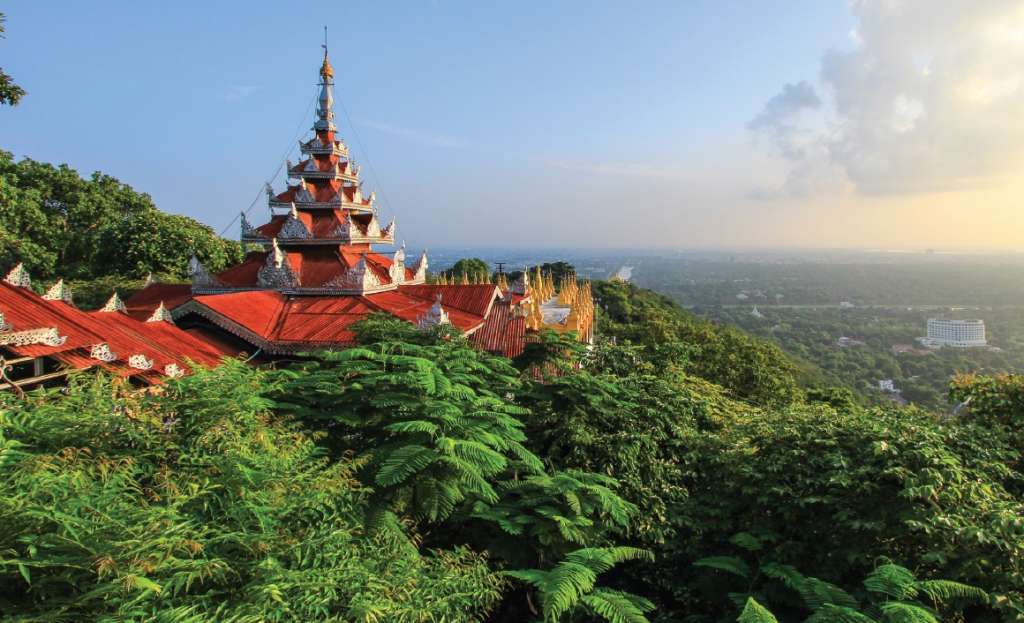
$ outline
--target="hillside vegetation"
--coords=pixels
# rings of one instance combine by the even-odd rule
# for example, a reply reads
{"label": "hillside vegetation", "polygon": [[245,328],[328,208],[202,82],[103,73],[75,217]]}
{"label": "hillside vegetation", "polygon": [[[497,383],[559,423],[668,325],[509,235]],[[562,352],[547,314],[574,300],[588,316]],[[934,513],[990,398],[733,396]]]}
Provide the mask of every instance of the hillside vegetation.
{"label": "hillside vegetation", "polygon": [[[697,345],[666,336],[661,344],[600,343],[591,351],[552,333],[532,346],[517,363],[479,352],[453,333],[424,334],[387,317],[374,317],[360,326],[361,346],[283,370],[258,370],[233,362],[179,381],[154,394],[129,393],[119,381],[81,374],[68,390],[0,396],[0,596],[0,610],[15,620],[447,621],[1013,621],[1024,615],[1024,483],[1020,460],[1022,380],[963,377],[953,391],[971,403],[959,419],[943,421],[916,409],[865,409],[841,400],[807,402],[796,391],[742,391],[715,383],[715,366],[700,368]],[[634,324],[665,323],[634,309]],[[627,301],[648,296],[618,285]],[[761,378],[767,369],[719,379]],[[690,356],[665,359],[669,346]]]}

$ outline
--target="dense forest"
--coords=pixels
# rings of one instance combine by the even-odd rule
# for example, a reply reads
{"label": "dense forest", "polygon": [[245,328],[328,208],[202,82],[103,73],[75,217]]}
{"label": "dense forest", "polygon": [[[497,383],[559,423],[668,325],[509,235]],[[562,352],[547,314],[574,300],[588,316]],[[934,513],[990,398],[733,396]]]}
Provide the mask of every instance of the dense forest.
{"label": "dense forest", "polygon": [[[234,359],[146,392],[100,373],[76,373],[64,388],[0,394],[0,617],[6,621],[229,621],[488,622],[867,623],[1007,622],[1024,620],[1024,377],[957,375],[947,391],[962,406],[955,417],[889,404],[868,407],[768,341],[696,317],[661,295],[628,284],[596,282],[598,343],[582,346],[571,334],[541,333],[515,361],[489,355],[446,326],[428,333],[383,315],[359,324],[357,347],[305,355],[287,365],[254,367]],[[192,220],[161,214],[149,199],[102,173],[83,180],[74,170],[0,157],[0,264],[23,260],[43,279],[63,275],[99,287],[140,281],[148,271],[180,279],[192,252],[214,269],[237,259],[241,249]]]}
{"label": "dense forest", "polygon": [[476,351],[453,332],[423,333],[387,317],[374,317],[360,326],[360,347],[313,357],[285,369],[257,369],[232,361],[144,394],[103,376],[79,374],[68,389],[0,396],[0,610],[13,620],[338,621],[1012,621],[1024,615],[1024,471],[1021,464],[1024,383],[1018,378],[963,377],[951,390],[971,406],[951,421],[914,408],[862,408],[841,391],[800,391],[777,348],[700,322],[653,293],[623,284],[600,283],[603,339],[591,350],[557,334],[545,334],[515,362]]}

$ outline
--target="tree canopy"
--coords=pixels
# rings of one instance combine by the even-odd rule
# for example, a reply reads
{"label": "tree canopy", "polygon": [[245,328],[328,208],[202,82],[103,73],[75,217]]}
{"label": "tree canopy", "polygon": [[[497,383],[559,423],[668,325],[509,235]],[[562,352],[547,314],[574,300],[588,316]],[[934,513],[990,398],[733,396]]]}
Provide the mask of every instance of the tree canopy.
{"label": "tree canopy", "polygon": [[0,151],[0,266],[10,266],[21,261],[36,276],[42,279],[64,278],[88,280],[104,277],[141,278],[150,272],[169,278],[186,277],[189,257],[194,254],[212,270],[220,270],[243,259],[240,243],[219,238],[211,228],[187,217],[167,214],[157,209],[149,195],[138,192],[114,178],[98,172],[86,179],[65,164],[58,167],[26,158],[16,163],[11,153]]}

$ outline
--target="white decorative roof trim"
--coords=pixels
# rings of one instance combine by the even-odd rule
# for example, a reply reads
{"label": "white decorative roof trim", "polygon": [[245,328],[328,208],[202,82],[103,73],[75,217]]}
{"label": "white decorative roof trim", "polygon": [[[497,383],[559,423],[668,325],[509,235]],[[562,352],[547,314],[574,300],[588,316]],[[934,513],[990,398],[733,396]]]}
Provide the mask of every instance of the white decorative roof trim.
{"label": "white decorative roof trim", "polygon": [[7,332],[11,331],[13,329],[12,325],[5,322],[4,315],[2,311],[0,311],[0,333]]}
{"label": "white decorative roof trim", "polygon": [[9,284],[18,287],[28,288],[32,285],[28,271],[24,268],[23,263],[19,262],[16,266],[13,267],[5,277],[5,281]]}
{"label": "white decorative roof trim", "polygon": [[417,323],[417,327],[422,330],[428,330],[444,324],[450,324],[450,320],[448,315],[441,303],[442,297],[439,292],[435,302],[428,311],[428,312],[419,318]]}
{"label": "white decorative roof trim", "polygon": [[65,284],[64,279],[59,279],[43,296],[44,299],[54,301],[60,300],[68,304],[73,304],[73,300],[71,288]]}
{"label": "white decorative roof trim", "polygon": [[117,359],[117,354],[111,351],[107,343],[100,343],[92,346],[90,350],[90,358],[109,363]]}
{"label": "white decorative roof trim", "polygon": [[184,370],[179,366],[175,363],[170,363],[172,364],[167,364],[164,368],[164,374],[169,377],[174,378],[178,378],[184,375]]}
{"label": "white decorative roof trim", "polygon": [[300,181],[298,188],[295,194],[295,200],[300,203],[315,203],[315,198],[306,186],[304,182]]}
{"label": "white decorative roof trim", "polygon": [[267,256],[264,266],[259,269],[257,283],[260,287],[276,289],[290,289],[298,287],[299,283],[298,278],[287,261],[287,254],[279,247],[276,237],[272,241],[272,250]]}
{"label": "white decorative roof trim", "polygon": [[66,342],[67,336],[61,336],[56,328],[38,328],[22,331],[14,331],[10,330],[0,333],[0,346],[15,346],[42,345],[54,347],[63,345]]}
{"label": "white decorative roof trim", "polygon": [[252,238],[258,238],[260,235],[248,220],[244,212],[240,213],[241,239]]}
{"label": "white decorative roof trim", "polygon": [[161,301],[157,309],[147,318],[146,322],[159,322],[163,321],[167,322],[174,323],[173,317],[170,311],[168,310],[163,301]]}
{"label": "white decorative roof trim", "polygon": [[104,305],[99,311],[104,312],[126,312],[126,308],[123,302],[119,297],[116,291],[115,291]]}
{"label": "white decorative roof trim", "polygon": [[290,213],[278,234],[279,238],[285,240],[299,239],[302,240],[311,238],[312,234],[303,222],[299,218],[294,201],[291,205],[291,209]]}
{"label": "white decorative roof trim", "polygon": [[427,269],[429,265],[427,257],[427,252],[425,249],[414,266],[413,264],[415,273],[413,279],[409,281],[409,283],[416,284],[426,282]]}
{"label": "white decorative roof trim", "polygon": [[369,268],[363,256],[354,266],[350,268],[343,274],[326,283],[325,286],[339,288],[344,291],[361,294],[382,289],[386,286],[382,283],[373,270]]}
{"label": "white decorative roof trim", "polygon": [[197,288],[211,288],[218,287],[223,285],[209,273],[194,254],[190,259],[188,273],[191,279],[193,290]]}
{"label": "white decorative roof trim", "polygon": [[150,359],[147,359],[144,354],[134,354],[129,357],[128,362],[130,367],[141,370],[148,370],[152,368],[154,362]]}

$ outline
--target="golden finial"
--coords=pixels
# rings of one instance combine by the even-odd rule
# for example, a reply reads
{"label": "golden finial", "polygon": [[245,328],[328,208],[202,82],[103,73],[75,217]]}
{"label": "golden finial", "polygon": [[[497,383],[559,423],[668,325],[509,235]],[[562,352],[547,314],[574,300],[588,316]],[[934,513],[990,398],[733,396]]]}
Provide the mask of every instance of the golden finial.
{"label": "golden finial", "polygon": [[333,69],[328,59],[327,38],[327,25],[324,28],[324,43],[322,46],[324,50],[324,57],[321,69],[320,70],[320,75],[324,81],[333,79],[334,75]]}

